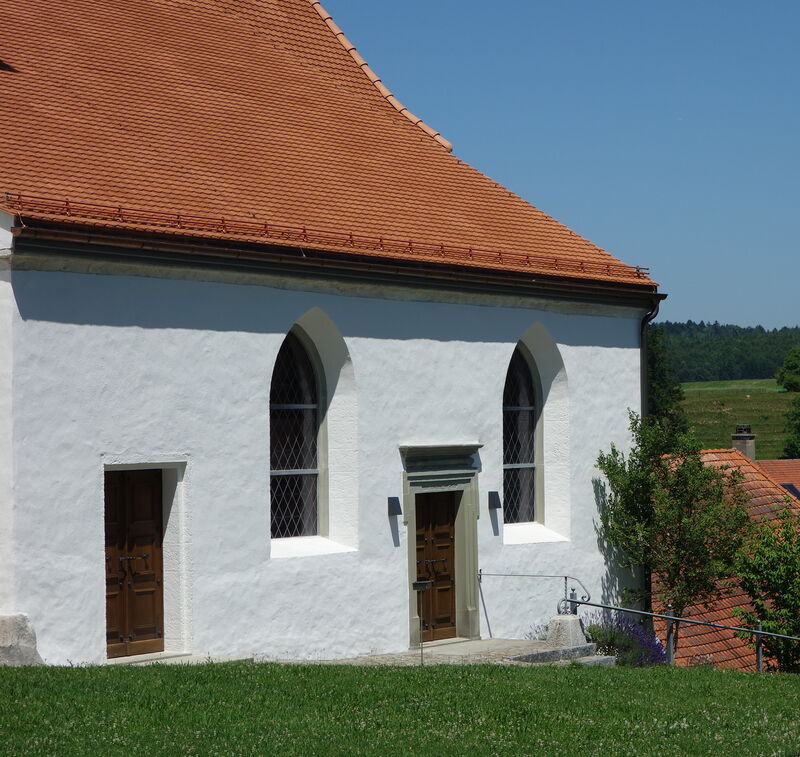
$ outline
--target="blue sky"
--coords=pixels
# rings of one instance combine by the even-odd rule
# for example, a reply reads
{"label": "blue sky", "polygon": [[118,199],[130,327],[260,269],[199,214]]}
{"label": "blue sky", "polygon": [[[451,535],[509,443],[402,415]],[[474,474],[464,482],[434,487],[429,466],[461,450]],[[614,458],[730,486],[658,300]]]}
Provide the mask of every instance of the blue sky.
{"label": "blue sky", "polygon": [[800,1],[770,0],[760,3],[719,0],[654,2],[627,0],[548,2],[534,0],[327,0],[323,4],[387,86],[407,107],[454,143],[454,153],[627,263],[647,266],[668,296],[658,319],[707,321],[776,327],[800,324],[800,49]]}

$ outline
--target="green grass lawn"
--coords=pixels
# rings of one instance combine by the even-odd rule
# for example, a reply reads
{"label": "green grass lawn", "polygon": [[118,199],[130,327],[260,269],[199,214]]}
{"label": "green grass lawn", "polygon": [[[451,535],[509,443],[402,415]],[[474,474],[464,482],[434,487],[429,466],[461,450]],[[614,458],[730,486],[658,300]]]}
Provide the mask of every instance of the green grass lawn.
{"label": "green grass lawn", "polygon": [[750,424],[756,436],[756,454],[758,459],[772,459],[780,457],[785,445],[785,416],[796,394],[780,391],[774,379],[702,382],[686,383],[682,385],[685,394],[684,405],[691,427],[704,448],[726,448],[731,446],[730,438],[737,424]]}
{"label": "green grass lawn", "polygon": [[465,666],[397,667],[305,666],[235,663],[225,665],[76,668],[0,669],[0,752],[4,755],[104,755],[400,755],[580,755],[800,755],[800,676],[744,674],[707,669]]}

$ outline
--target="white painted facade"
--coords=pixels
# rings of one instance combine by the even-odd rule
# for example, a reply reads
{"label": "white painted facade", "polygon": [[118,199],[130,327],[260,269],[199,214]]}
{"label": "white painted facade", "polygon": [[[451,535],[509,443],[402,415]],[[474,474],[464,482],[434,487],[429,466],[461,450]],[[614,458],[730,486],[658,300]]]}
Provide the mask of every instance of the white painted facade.
{"label": "white painted facade", "polygon": [[[0,269],[0,498],[0,612],[26,612],[37,632],[39,652],[48,664],[105,662],[104,471],[120,467],[165,469],[164,601],[166,650],[216,655],[260,655],[277,658],[331,658],[408,649],[410,573],[406,524],[387,513],[387,497],[403,498],[403,446],[477,444],[478,566],[486,572],[568,574],[581,578],[595,597],[608,596],[617,579],[609,574],[596,537],[597,508],[592,483],[598,450],[627,442],[627,408],[639,411],[641,308],[310,280],[58,260],[35,266],[20,255],[9,274]],[[269,540],[269,389],[272,367],[284,337],[296,325],[315,344],[325,372],[329,536]],[[544,522],[503,526],[502,511],[488,508],[488,492],[502,492],[502,395],[509,359],[521,339],[535,359],[544,398],[543,430]],[[518,638],[553,615],[564,585],[559,580],[486,577],[481,585],[480,634]]]}

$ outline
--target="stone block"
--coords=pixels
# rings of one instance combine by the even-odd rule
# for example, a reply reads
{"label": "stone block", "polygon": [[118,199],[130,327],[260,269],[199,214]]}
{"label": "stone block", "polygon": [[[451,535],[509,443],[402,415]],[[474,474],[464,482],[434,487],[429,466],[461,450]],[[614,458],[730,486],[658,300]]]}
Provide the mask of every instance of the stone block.
{"label": "stone block", "polygon": [[548,634],[547,641],[550,646],[555,647],[575,647],[587,644],[587,638],[580,618],[576,615],[569,614],[567,615],[559,615],[551,619],[548,625]]}
{"label": "stone block", "polygon": [[43,661],[36,648],[36,636],[32,626],[27,616],[22,614],[0,616],[0,665],[9,666],[42,665]]}

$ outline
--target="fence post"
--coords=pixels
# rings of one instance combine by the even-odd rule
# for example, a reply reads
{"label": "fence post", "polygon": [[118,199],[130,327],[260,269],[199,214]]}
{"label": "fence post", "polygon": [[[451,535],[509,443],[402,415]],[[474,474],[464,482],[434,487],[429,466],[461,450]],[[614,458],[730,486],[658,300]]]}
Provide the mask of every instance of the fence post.
{"label": "fence post", "polygon": [[[671,618],[667,620],[666,631],[666,641],[667,663],[669,665],[674,665],[674,622]],[[671,604],[666,606],[667,615],[672,616],[673,609]]]}
{"label": "fence post", "polygon": [[570,592],[570,600],[572,600],[570,607],[571,607],[571,614],[576,615],[578,611],[577,598],[576,590],[573,588]]}
{"label": "fence post", "polygon": [[756,627],[757,633],[756,634],[756,662],[757,672],[763,672],[763,654],[762,635],[758,631],[762,631],[762,624],[759,620]]}

